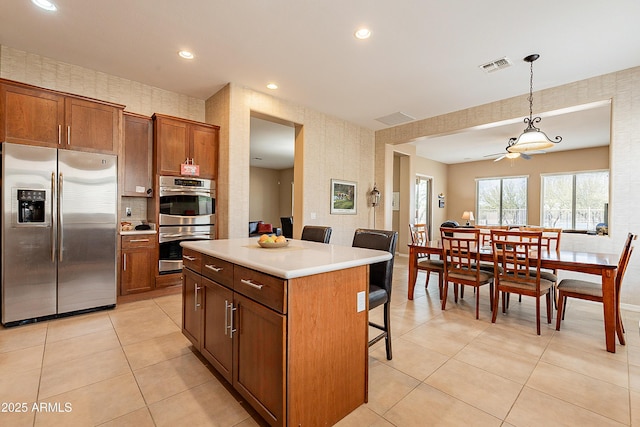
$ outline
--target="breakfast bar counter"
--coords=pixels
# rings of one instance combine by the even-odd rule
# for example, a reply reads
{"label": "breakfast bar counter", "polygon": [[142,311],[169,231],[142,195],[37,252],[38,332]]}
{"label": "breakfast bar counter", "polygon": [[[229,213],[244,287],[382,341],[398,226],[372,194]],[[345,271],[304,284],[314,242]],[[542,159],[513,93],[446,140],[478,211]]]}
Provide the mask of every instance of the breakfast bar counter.
{"label": "breakfast bar counter", "polygon": [[367,400],[368,356],[368,286],[369,264],[385,261],[392,256],[388,252],[296,240],[289,240],[288,246],[276,248],[261,248],[256,238],[183,242],[183,333],[190,339],[194,346],[270,425],[333,425]]}

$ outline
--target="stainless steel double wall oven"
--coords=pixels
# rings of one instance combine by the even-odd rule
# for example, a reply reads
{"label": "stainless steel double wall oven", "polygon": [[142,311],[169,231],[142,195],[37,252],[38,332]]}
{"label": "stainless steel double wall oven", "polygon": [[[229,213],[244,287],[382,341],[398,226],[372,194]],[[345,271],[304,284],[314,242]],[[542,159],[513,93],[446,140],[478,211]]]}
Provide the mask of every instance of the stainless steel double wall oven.
{"label": "stainless steel double wall oven", "polygon": [[215,189],[215,180],[187,177],[161,176],[159,183],[159,274],[179,273],[182,269],[182,248],[179,242],[191,240],[207,240],[216,238]]}

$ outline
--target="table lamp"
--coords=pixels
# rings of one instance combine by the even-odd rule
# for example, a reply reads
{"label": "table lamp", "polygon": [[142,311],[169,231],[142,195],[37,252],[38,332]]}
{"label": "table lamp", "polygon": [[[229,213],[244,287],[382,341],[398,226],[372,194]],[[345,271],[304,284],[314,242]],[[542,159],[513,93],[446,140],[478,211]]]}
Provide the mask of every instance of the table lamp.
{"label": "table lamp", "polygon": [[466,220],[466,226],[470,226],[470,221],[474,221],[475,220],[474,215],[472,211],[464,211],[462,217],[462,219]]}

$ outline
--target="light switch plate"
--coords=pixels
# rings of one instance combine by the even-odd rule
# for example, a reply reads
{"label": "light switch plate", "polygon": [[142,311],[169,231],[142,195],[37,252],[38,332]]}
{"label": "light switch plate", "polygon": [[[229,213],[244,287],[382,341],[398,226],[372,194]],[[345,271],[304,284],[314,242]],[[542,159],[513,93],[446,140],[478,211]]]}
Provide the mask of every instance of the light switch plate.
{"label": "light switch plate", "polygon": [[357,293],[357,312],[361,312],[365,310],[366,308],[366,303],[365,299],[366,295],[365,291],[362,291]]}

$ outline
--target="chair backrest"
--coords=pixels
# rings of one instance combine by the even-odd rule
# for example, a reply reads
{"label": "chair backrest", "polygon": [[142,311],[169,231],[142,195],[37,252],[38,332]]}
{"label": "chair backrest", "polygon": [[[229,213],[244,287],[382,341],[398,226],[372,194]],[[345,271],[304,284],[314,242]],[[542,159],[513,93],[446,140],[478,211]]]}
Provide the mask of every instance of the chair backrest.
{"label": "chair backrest", "polygon": [[509,229],[509,226],[503,225],[476,225],[474,226],[480,230],[480,244],[482,247],[491,245],[491,229],[498,229],[505,230]]}
{"label": "chair backrest", "polygon": [[370,284],[378,286],[385,289],[390,299],[391,293],[393,270],[398,233],[394,231],[367,229],[356,229],[354,235],[352,246],[356,247],[380,250],[388,251],[392,254],[392,258],[386,261],[375,263],[370,265],[370,269],[369,278]]}
{"label": "chair backrest", "polygon": [[618,299],[620,296],[620,290],[622,283],[624,275],[626,271],[631,254],[634,248],[632,245],[633,240],[637,240],[637,235],[633,234],[629,232],[619,260],[618,265],[617,273],[615,281],[617,291]]}
{"label": "chair backrest", "polygon": [[412,244],[426,245],[429,241],[428,235],[427,228],[426,224],[409,224],[410,235]]}
{"label": "chair backrest", "polygon": [[301,240],[313,241],[323,243],[329,243],[332,231],[332,228],[327,226],[318,226],[306,225],[303,229],[301,237]]}
{"label": "chair backrest", "polygon": [[293,238],[293,217],[281,217],[282,233],[284,237],[289,238]]}
{"label": "chair backrest", "polygon": [[443,257],[446,274],[459,273],[469,275],[470,271],[475,270],[477,280],[479,279],[480,245],[480,230],[476,228],[451,228],[443,227],[440,229],[444,256]]}
{"label": "chair backrest", "polygon": [[522,231],[542,232],[541,243],[542,249],[549,251],[560,251],[560,243],[562,232],[562,228],[533,227],[528,226],[520,227],[521,232]]}
{"label": "chair backrest", "polygon": [[494,275],[497,279],[498,287],[501,280],[507,280],[511,282],[517,282],[535,285],[538,292],[540,285],[540,274],[541,258],[539,255],[542,250],[541,242],[542,240],[542,231],[524,231],[523,230],[492,230],[491,235],[494,264],[497,268],[494,269]]}

